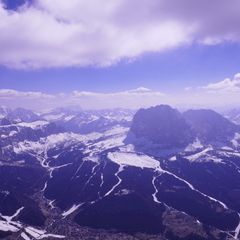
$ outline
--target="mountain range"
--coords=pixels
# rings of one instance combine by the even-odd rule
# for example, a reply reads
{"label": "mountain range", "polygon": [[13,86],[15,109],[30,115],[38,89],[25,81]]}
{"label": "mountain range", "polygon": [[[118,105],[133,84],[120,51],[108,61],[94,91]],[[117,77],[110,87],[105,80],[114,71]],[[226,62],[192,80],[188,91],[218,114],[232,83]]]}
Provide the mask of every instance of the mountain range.
{"label": "mountain range", "polygon": [[9,240],[14,239],[122,239],[191,240],[240,239],[240,128],[233,115],[222,115],[210,109],[200,109],[181,112],[167,105],[160,105],[135,111],[126,109],[88,110],[59,108],[43,113],[37,113],[21,108],[14,109],[0,108],[0,238]]}

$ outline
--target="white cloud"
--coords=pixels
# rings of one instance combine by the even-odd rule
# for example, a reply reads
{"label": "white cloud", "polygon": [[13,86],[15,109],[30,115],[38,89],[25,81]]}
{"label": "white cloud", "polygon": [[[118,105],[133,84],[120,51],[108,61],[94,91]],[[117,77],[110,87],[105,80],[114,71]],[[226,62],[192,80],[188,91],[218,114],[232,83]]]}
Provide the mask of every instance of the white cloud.
{"label": "white cloud", "polygon": [[87,108],[114,108],[118,107],[129,108],[136,108],[154,105],[164,103],[167,101],[168,96],[161,92],[157,91],[153,91],[147,88],[140,87],[138,88],[120,92],[106,93],[89,92],[81,91],[73,91],[70,97],[70,104],[81,104],[82,107]]}
{"label": "white cloud", "polygon": [[136,108],[154,105],[163,103],[167,103],[166,102],[167,95],[157,91],[153,91],[143,87],[141,87],[136,89],[119,92],[109,93],[90,92],[82,91],[74,91],[68,94],[66,93],[60,93],[52,95],[39,92],[26,92],[18,91],[10,89],[0,89],[0,100],[1,104],[11,107],[25,107],[27,108],[40,110],[46,109],[65,106],[77,105],[85,109],[110,108],[122,107],[125,108]]}
{"label": "white cloud", "polygon": [[[47,94],[39,92],[23,92],[10,89],[0,89],[0,103],[9,107],[23,107],[36,110],[44,110],[57,107],[78,106],[84,109],[126,108],[131,108],[136,109],[142,107],[147,107],[162,104],[168,104],[178,108],[211,108],[218,109],[235,107],[239,107],[240,90],[237,91],[237,85],[229,84],[229,81],[220,81],[219,83],[211,84],[204,87],[192,88],[183,89],[177,93],[165,93],[158,91],[154,91],[145,87],[141,87],[124,91],[107,93],[80,91],[76,90],[70,93]],[[238,73],[231,81],[235,82],[239,77]],[[217,85],[221,85],[221,87],[216,87]],[[236,90],[232,90],[233,87]]]}
{"label": "white cloud", "polygon": [[51,99],[55,97],[52,95],[46,94],[41,92],[37,92],[27,91],[29,92],[18,91],[11,89],[0,89],[0,98],[3,99],[10,99],[19,98],[36,99],[42,99],[40,98]]}
{"label": "white cloud", "polygon": [[240,73],[236,73],[232,79],[228,78],[214,83],[210,83],[204,86],[194,87],[189,86],[184,89],[183,93],[179,93],[177,97],[180,106],[192,107],[199,108],[214,108],[223,109],[236,107],[240,107]]}
{"label": "white cloud", "polygon": [[[143,87],[139,87],[139,88],[131,90],[125,92],[123,93],[131,94],[135,93],[140,94],[138,93],[147,94],[152,93],[152,90],[148,88]],[[161,94],[163,94],[162,92]]]}
{"label": "white cloud", "polygon": [[0,16],[1,20],[0,29],[1,34],[0,39],[0,51],[1,49],[0,64],[16,68],[31,68],[50,67],[83,66],[89,65],[108,66],[126,58],[134,58],[145,52],[152,51],[159,51],[180,45],[188,41],[188,27],[175,21],[168,20],[160,22],[158,21],[134,25],[132,27],[124,26],[117,22],[118,8],[125,1],[110,1],[100,2],[95,0],[87,1],[80,0],[70,1],[61,0],[55,1],[40,0],[30,7],[25,7],[16,12],[10,12],[0,6]]}
{"label": "white cloud", "polygon": [[36,0],[30,5],[26,5],[15,11],[10,11],[4,8],[3,4],[0,4],[0,53],[0,65],[16,68],[30,68],[80,66],[94,65],[101,66],[107,66],[123,60],[134,59],[147,52],[159,52],[195,42],[202,44],[216,44],[226,41],[240,41],[240,35],[239,25],[240,21],[239,9],[240,4],[239,0],[233,0],[230,5],[228,0],[197,1],[187,0],[143,0],[139,1],[135,0],[130,1],[126,0],[90,0],[86,1],[80,0]]}
{"label": "white cloud", "polygon": [[228,78],[225,79],[221,81],[215,83],[211,83],[206,86],[200,87],[203,89],[209,91],[218,92],[216,93],[223,92],[227,92],[231,93],[232,92],[236,92],[240,93],[240,73],[236,73],[232,79]]}

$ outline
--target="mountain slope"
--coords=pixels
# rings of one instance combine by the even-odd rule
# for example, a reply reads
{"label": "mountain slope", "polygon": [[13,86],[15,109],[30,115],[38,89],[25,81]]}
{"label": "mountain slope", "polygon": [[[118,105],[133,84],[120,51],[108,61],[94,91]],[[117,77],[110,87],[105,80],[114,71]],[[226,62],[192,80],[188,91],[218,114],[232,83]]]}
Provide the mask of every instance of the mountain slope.
{"label": "mountain slope", "polygon": [[[238,239],[240,228],[240,150],[237,137],[234,145],[224,146],[209,143],[214,141],[211,130],[208,126],[211,121],[212,112],[204,111],[200,129],[205,135],[198,135],[192,124],[188,123],[184,115],[168,106],[159,106],[150,109],[140,110],[135,114],[131,127],[125,121],[129,123],[132,113],[120,110],[116,116],[116,110],[100,111],[91,112],[91,116],[107,119],[103,128],[89,128],[89,132],[69,131],[69,119],[59,128],[59,119],[49,122],[45,120],[19,123],[13,122],[0,126],[0,238],[9,239],[56,239],[60,238],[71,239],[145,239],[172,240],[179,239],[186,240],[193,239],[218,240]],[[82,125],[86,119],[81,119],[78,112],[70,119],[76,119],[76,124]],[[217,135],[217,140],[229,135],[229,131]],[[174,149],[170,154],[163,156],[158,152]],[[224,125],[218,124],[216,130],[221,132]],[[145,145],[139,145],[139,139],[144,139]],[[90,112],[86,111],[83,116],[90,116]],[[222,122],[222,118],[218,116],[216,120]],[[229,125],[235,130],[236,125]],[[136,138],[131,138],[134,133]],[[224,124],[230,124],[224,120]]]}
{"label": "mountain slope", "polygon": [[225,144],[232,140],[234,137],[235,133],[239,131],[239,126],[236,125],[230,121],[219,114],[212,110],[208,110],[202,109],[200,110],[190,110],[183,113],[183,115],[200,141],[207,144]]}

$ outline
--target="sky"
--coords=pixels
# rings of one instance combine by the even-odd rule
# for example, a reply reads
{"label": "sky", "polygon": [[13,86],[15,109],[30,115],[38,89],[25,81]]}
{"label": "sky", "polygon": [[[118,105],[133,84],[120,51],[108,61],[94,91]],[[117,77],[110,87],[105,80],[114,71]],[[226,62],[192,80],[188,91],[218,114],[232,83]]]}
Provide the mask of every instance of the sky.
{"label": "sky", "polygon": [[144,0],[140,1],[116,0],[90,0],[86,1],[78,0],[67,1],[63,0],[0,0],[0,104],[12,107],[24,107],[34,109],[44,109],[62,106],[78,105],[85,108],[129,107],[133,108],[144,107],[164,103],[184,108],[227,108],[240,107],[240,36],[240,16],[239,12],[240,4],[239,0],[214,0],[210,2],[206,0],[197,1],[189,0]]}

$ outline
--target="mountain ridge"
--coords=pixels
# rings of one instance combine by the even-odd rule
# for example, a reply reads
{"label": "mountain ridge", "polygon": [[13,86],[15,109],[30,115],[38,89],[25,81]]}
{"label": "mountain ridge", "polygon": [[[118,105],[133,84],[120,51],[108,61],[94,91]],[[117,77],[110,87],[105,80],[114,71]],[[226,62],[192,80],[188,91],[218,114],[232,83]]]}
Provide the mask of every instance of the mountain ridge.
{"label": "mountain ridge", "polygon": [[[139,111],[133,116],[134,112],[113,110],[85,112],[90,125],[97,119],[104,120],[104,128],[89,128],[89,132],[82,132],[79,127],[72,131],[67,130],[72,119],[53,120],[49,121],[45,119],[29,122],[10,121],[0,126],[0,201],[0,237],[10,240],[18,238],[26,240],[22,237],[26,235],[30,238],[37,239],[32,231],[37,232],[38,237],[55,239],[64,237],[71,240],[91,237],[95,239],[98,234],[104,239],[113,237],[112,231],[118,232],[113,236],[117,239],[132,239],[140,234],[143,239],[180,239],[185,240],[194,239],[217,240],[238,239],[240,224],[239,211],[240,187],[240,134],[228,141],[228,146],[203,142],[200,136],[195,133],[181,113],[167,105]],[[129,134],[136,118],[141,127],[142,121],[147,127],[143,126],[144,131],[138,133],[138,139],[143,134],[149,144],[140,148],[129,140]],[[176,149],[176,143],[181,145],[179,149],[164,156],[160,154],[163,150],[149,152],[145,147],[152,147],[151,142],[165,141],[169,141],[163,146]],[[81,118],[75,113],[76,124],[83,126],[86,122],[86,118]],[[11,221],[7,222],[14,214],[16,215]],[[59,120],[63,127],[59,128]],[[181,136],[187,137],[182,141]],[[53,126],[48,131],[48,126]],[[135,130],[140,130],[138,125]]]}

